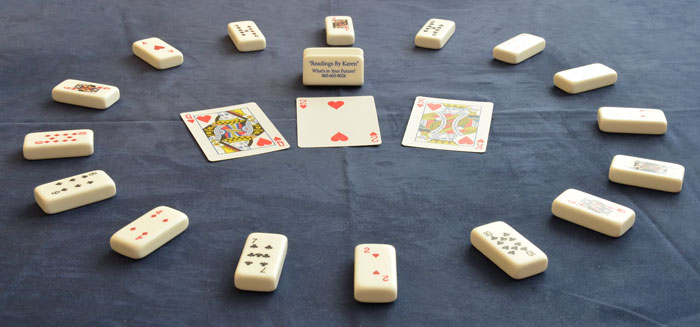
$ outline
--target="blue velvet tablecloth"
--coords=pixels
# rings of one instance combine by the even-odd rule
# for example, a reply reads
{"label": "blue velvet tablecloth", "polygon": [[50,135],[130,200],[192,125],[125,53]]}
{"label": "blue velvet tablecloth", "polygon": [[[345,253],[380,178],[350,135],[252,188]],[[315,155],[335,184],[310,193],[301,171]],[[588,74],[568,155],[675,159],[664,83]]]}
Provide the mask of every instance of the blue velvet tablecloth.
{"label": "blue velvet tablecloth", "polygon": [[[700,2],[690,1],[430,1],[27,1],[3,0],[0,4],[0,140],[0,177],[0,325],[9,326],[239,326],[491,326],[700,325],[700,185],[698,181],[700,125]],[[256,102],[293,146],[289,150],[214,163],[208,163],[178,115],[183,112],[251,102]],[[400,145],[413,102],[416,96],[494,102],[494,111],[487,153],[477,154],[409,148]],[[298,149],[296,145],[295,97],[374,95],[384,144],[376,147]],[[361,87],[304,87],[300,81],[303,48],[325,46],[324,16],[349,14],[355,22],[356,44],[365,52],[365,84]],[[506,221],[549,255],[549,268],[542,274],[516,282],[469,244],[470,229],[495,220]],[[289,250],[278,288],[273,294],[235,290],[232,277],[246,236],[252,232],[282,233],[289,237]],[[567,188],[576,188],[635,209],[636,224],[622,238],[614,239],[551,216],[551,201]],[[182,234],[143,260],[131,260],[110,250],[109,238],[115,231],[159,204],[186,212],[191,226]],[[357,303],[353,298],[353,249],[358,243],[391,243],[397,248],[399,296],[396,302],[382,305]],[[33,200],[34,186],[94,169],[104,169],[116,182],[118,194],[110,200],[53,215],[45,215]],[[607,177],[610,160],[618,153],[682,164],[686,169],[683,191],[674,194],[611,183]],[[23,135],[31,132],[85,128],[95,130],[95,154],[89,157],[31,161],[22,158]],[[663,108],[669,123],[667,134],[659,136],[600,133],[595,113],[600,106]],[[52,102],[50,90],[67,77],[119,86],[122,99],[105,111]],[[555,72],[597,62],[615,69],[620,77],[614,86],[571,96],[552,86]],[[132,54],[131,43],[155,35],[184,52],[184,65],[159,72]],[[546,50],[523,63],[511,65],[492,60],[492,47],[525,31],[546,38]],[[267,48],[259,53],[238,53],[226,32],[227,23],[242,20],[254,20],[267,38]],[[456,33],[441,51],[414,47],[414,35],[432,17],[455,20]]]}

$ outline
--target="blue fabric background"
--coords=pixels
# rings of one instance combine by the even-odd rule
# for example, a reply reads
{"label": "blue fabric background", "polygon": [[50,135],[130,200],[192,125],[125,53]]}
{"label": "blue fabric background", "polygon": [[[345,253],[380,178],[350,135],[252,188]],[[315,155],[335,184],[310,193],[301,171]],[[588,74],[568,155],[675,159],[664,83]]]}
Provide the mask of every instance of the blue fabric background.
{"label": "blue fabric background", "polygon": [[[700,325],[700,200],[699,165],[700,5],[697,1],[501,1],[273,1],[1,1],[0,6],[0,121],[2,194],[0,198],[0,325],[49,325],[98,326],[189,325],[307,326],[312,325],[437,325],[541,326],[562,325]],[[292,145],[290,150],[215,163],[207,162],[178,113],[256,101]],[[402,147],[400,143],[414,99],[417,95],[495,103],[490,142],[485,155]],[[296,146],[295,97],[374,95],[384,144],[377,147],[301,149]],[[356,46],[365,49],[365,85],[361,87],[306,87],[301,84],[301,57],[303,48],[325,46],[324,16],[351,15],[356,25]],[[496,220],[505,220],[547,253],[551,263],[545,273],[519,282],[511,279],[468,243],[471,228]],[[289,237],[289,251],[277,292],[266,294],[237,291],[232,279],[246,235],[255,231],[281,233]],[[566,188],[577,188],[635,209],[638,220],[628,233],[616,240],[551,216],[551,201]],[[108,240],[115,231],[159,204],[173,207],[190,215],[190,229],[143,260],[132,260],[110,251]],[[390,243],[397,248],[399,299],[388,305],[359,304],[353,300],[353,247],[364,242]],[[34,186],[93,169],[103,169],[116,181],[118,193],[113,199],[54,215],[45,215],[32,199]],[[616,153],[679,163],[687,167],[683,192],[674,194],[609,183],[608,166]],[[91,127],[95,132],[95,154],[89,157],[35,161],[23,160],[20,147],[27,132]],[[599,132],[595,113],[600,106],[663,108],[670,125],[664,136],[616,135]],[[67,77],[119,86],[122,99],[104,112],[52,102],[50,90]],[[616,85],[573,96],[552,87],[552,75],[558,71],[596,62],[605,63],[620,74]],[[158,72],[131,53],[131,42],[156,35],[184,52],[183,66]],[[545,51],[514,67],[491,59],[494,45],[525,31],[547,39]],[[419,28],[432,16],[457,21],[456,33],[441,51],[416,48],[412,40]],[[253,19],[269,41],[266,50],[253,53],[237,53],[225,30],[228,22]]]}

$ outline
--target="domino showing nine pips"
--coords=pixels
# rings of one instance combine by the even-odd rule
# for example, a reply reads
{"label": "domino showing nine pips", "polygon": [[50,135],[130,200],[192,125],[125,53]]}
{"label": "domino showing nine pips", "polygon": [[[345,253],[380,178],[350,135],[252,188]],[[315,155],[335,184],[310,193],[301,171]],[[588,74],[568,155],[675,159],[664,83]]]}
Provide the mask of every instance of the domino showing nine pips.
{"label": "domino showing nine pips", "polygon": [[[545,253],[505,222],[496,221],[474,228],[470,234],[470,243],[513,279],[522,279],[544,272],[549,264]],[[284,234],[252,233],[246,239],[234,276],[234,287],[246,291],[271,292],[277,289],[287,253],[288,239]],[[166,206],[158,206],[114,233],[110,239],[110,246],[116,252],[132,259],[142,259],[185,231],[189,225],[189,217],[182,212]],[[627,207],[575,189],[567,189],[553,200],[551,210],[554,216],[612,237],[620,237],[630,229],[635,221],[635,211]],[[354,263],[354,297],[357,302],[386,303],[396,301],[398,294],[396,250],[393,245],[368,243],[355,246]],[[46,214],[54,214],[107,199],[116,195],[116,184],[103,170],[94,170],[37,186],[34,190],[35,201]],[[364,51],[359,48],[326,48],[305,48],[303,55],[303,85],[364,85]],[[681,192],[685,169],[683,165],[616,154],[610,165],[609,179],[613,182],[669,192]],[[89,156],[95,151],[93,130],[79,129],[30,133],[24,138],[23,155],[28,160]],[[601,132],[663,135],[667,129],[667,121],[662,109],[602,107],[598,111],[598,125]],[[121,92],[114,86],[72,79],[67,79],[51,90],[54,101],[98,109],[106,109],[118,101]],[[602,64],[596,63],[558,72],[553,77],[553,84],[567,93],[575,94],[611,85],[617,81],[617,72]],[[183,56],[181,52],[159,38],[153,37],[136,41],[132,45],[132,53],[157,69],[167,69],[183,64]],[[494,47],[493,58],[507,63],[518,64],[544,50],[546,43],[544,38],[524,32]],[[455,32],[455,21],[430,18],[415,36],[415,46],[432,49],[442,49]],[[260,51],[266,48],[266,38],[252,20],[228,23],[228,34],[239,52]],[[326,41],[331,47],[355,44],[354,24],[350,16],[329,16],[325,18]],[[343,105],[344,101],[329,101],[329,105],[336,111]],[[299,108],[306,109],[307,99],[299,98]]]}

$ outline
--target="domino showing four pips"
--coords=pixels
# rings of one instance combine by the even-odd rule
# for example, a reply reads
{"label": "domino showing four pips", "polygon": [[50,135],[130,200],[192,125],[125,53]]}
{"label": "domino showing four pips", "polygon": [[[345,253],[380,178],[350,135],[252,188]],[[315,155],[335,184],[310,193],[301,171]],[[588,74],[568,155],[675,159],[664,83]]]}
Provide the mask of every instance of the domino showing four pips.
{"label": "domino showing four pips", "polygon": [[174,238],[187,229],[189,222],[187,215],[175,209],[165,206],[158,206],[117,231],[110,239],[110,247],[116,252],[133,259],[142,259]]}

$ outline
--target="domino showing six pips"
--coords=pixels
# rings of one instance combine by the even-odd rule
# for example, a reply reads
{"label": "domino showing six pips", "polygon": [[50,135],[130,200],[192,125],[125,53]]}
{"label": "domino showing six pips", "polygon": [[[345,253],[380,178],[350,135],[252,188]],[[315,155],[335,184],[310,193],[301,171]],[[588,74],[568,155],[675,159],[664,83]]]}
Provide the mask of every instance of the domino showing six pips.
{"label": "domino showing six pips", "polygon": [[[522,279],[544,272],[549,264],[546,254],[505,222],[497,221],[474,228],[470,235],[470,243],[512,278]],[[118,230],[110,239],[110,246],[116,252],[132,259],[142,259],[185,231],[190,223],[187,214],[166,206],[158,206]],[[288,239],[283,234],[253,233],[247,237],[234,277],[235,288],[248,291],[271,292],[277,289],[287,253]],[[551,210],[554,216],[612,237],[620,237],[631,228],[635,220],[635,210],[575,189],[568,189],[553,200]],[[368,243],[355,246],[354,297],[358,302],[377,303],[394,302],[398,296],[396,250],[392,245]],[[116,195],[116,184],[103,170],[94,170],[37,186],[34,190],[35,201],[46,214],[54,214],[107,199]],[[303,81],[304,85],[362,85],[364,81],[364,51],[358,48],[309,48],[304,50]],[[681,192],[685,168],[678,164],[617,154],[610,164],[609,179],[613,182],[669,192]],[[25,137],[22,153],[27,160],[34,160],[88,156],[94,154],[94,134],[90,129],[28,133]],[[662,109],[602,107],[598,111],[598,126],[602,132],[661,135],[667,131],[667,121]],[[51,91],[54,101],[98,109],[107,109],[121,97],[116,86],[71,79],[62,82]],[[602,64],[596,63],[558,72],[553,77],[553,84],[567,93],[575,94],[611,85],[617,81],[617,72]],[[152,37],[136,41],[132,45],[133,54],[157,69],[167,69],[183,64],[182,52],[157,37]],[[544,38],[524,32],[494,47],[493,58],[511,64],[518,64],[539,53],[546,47]],[[432,49],[442,49],[455,32],[455,21],[430,18],[415,36],[415,46]],[[261,51],[267,46],[265,37],[253,21],[241,21],[228,24],[228,34],[239,52]],[[354,24],[350,16],[329,16],[325,18],[326,43],[332,46],[352,45],[355,41]]]}

